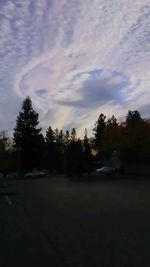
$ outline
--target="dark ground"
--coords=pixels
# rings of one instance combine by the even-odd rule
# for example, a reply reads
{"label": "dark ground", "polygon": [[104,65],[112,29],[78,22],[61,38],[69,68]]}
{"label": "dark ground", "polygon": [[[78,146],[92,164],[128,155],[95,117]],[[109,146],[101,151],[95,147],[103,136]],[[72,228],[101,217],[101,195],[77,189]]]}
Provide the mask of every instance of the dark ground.
{"label": "dark ground", "polygon": [[25,266],[29,265],[38,266],[93,266],[150,266],[150,182],[146,181],[122,180],[109,180],[105,176],[103,180],[92,182],[72,182],[60,176],[56,176],[48,179],[37,179],[14,181],[7,182],[7,189],[0,188],[0,266]]}

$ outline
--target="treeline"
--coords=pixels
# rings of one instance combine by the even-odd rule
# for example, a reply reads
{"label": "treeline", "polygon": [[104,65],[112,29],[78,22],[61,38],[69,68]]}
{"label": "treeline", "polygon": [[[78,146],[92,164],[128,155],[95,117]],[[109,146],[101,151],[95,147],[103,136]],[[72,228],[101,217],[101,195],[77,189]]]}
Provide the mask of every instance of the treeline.
{"label": "treeline", "polygon": [[111,158],[112,153],[119,150],[119,154],[122,161],[139,162],[143,161],[149,163],[150,157],[150,120],[141,118],[140,114],[137,110],[133,111],[128,111],[125,121],[121,123],[118,123],[114,115],[110,118],[101,113],[95,123],[93,131],[93,137],[88,138],[87,132],[85,128],[85,134],[83,139],[78,139],[75,127],[70,131],[63,132],[63,130],[53,129],[50,125],[46,131],[45,136],[41,133],[43,129],[39,128],[38,113],[33,109],[31,100],[28,96],[23,102],[21,110],[17,118],[12,142],[3,132],[0,137],[0,168],[3,173],[11,171],[24,172],[32,170],[33,168],[42,169],[46,169],[53,173],[54,172],[64,172],[68,175],[78,174],[82,172],[90,173],[93,168],[93,162]]}
{"label": "treeline", "polygon": [[42,129],[39,128],[38,113],[33,109],[31,100],[28,96],[23,102],[21,110],[18,116],[16,121],[16,125],[13,134],[13,138],[12,142],[5,136],[1,136],[0,141],[2,145],[0,155],[0,170],[4,173],[10,171],[25,172],[33,170],[34,168],[39,169],[44,169],[48,170],[52,173],[57,172],[61,173],[64,172],[68,175],[71,175],[83,172],[84,171],[89,172],[91,167],[92,157],[92,148],[88,141],[86,132],[83,140],[77,138],[76,128],[74,128],[70,131],[62,132],[64,130],[54,129],[50,126],[46,129],[45,137],[42,133]]}
{"label": "treeline", "polygon": [[150,157],[150,119],[143,119],[140,114],[137,110],[133,111],[129,110],[126,117],[125,121],[119,124],[113,114],[112,117],[107,119],[105,115],[101,114],[96,122],[93,130],[95,138],[94,141],[94,145],[99,155],[103,153],[110,154],[115,150],[119,150],[122,160],[132,162],[144,162],[149,161]]}

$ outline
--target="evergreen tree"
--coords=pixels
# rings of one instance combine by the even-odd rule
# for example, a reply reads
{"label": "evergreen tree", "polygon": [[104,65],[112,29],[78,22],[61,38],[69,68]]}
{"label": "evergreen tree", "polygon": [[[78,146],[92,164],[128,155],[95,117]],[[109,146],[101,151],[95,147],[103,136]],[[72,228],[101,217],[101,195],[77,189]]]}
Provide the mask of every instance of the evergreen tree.
{"label": "evergreen tree", "polygon": [[72,141],[76,141],[77,140],[77,136],[76,129],[74,127],[71,132],[71,139]]}
{"label": "evergreen tree", "polygon": [[51,126],[49,126],[46,132],[46,134],[45,141],[46,139],[45,148],[45,159],[44,164],[45,168],[52,172],[57,170],[58,153],[58,149],[56,141],[56,134],[53,130]]}
{"label": "evergreen tree", "polygon": [[58,152],[61,153],[64,151],[65,143],[65,139],[64,135],[63,130],[59,130],[57,127],[54,131],[55,142],[56,142],[58,148]]}
{"label": "evergreen tree", "polygon": [[83,154],[82,158],[84,159],[82,159],[83,163],[83,171],[87,172],[88,174],[89,175],[92,169],[92,147],[89,142],[87,131],[86,127],[85,130],[85,134],[83,140]]}
{"label": "evergreen tree", "polygon": [[82,158],[82,143],[80,139],[76,140],[71,140],[67,149],[65,153],[66,168],[65,169],[67,175],[71,176],[77,174],[79,174],[81,172]]}
{"label": "evergreen tree", "polygon": [[143,131],[144,121],[141,117],[140,113],[136,110],[133,111],[129,110],[127,115],[125,124],[126,126],[126,134],[127,132],[126,139],[126,148],[128,156],[128,157],[130,160],[134,160],[136,161],[140,159],[141,155],[142,148],[143,144]]}
{"label": "evergreen tree", "polygon": [[87,130],[85,127],[85,133],[84,131],[85,135],[84,133],[83,144],[87,145],[86,144],[88,143],[88,139]]}
{"label": "evergreen tree", "polygon": [[113,114],[110,119],[109,117],[106,123],[106,128],[109,129],[113,127],[117,127],[118,125],[117,120]]}
{"label": "evergreen tree", "polygon": [[96,121],[94,129],[93,129],[95,137],[95,147],[99,152],[102,147],[102,139],[103,135],[106,125],[106,117],[105,115],[101,113],[97,121]]}
{"label": "evergreen tree", "polygon": [[48,168],[51,172],[56,171],[60,172],[62,170],[63,166],[63,155],[65,148],[65,140],[63,130],[60,130],[57,128],[53,131],[51,127],[49,127],[46,132],[46,142],[45,157],[45,162],[46,168]]}
{"label": "evergreen tree", "polygon": [[119,143],[120,136],[119,123],[118,125],[117,120],[113,114],[106,122],[106,125],[105,130],[103,136],[103,146],[105,149],[105,150],[109,151],[110,155],[114,150],[119,149],[120,141]]}
{"label": "evergreen tree", "polygon": [[63,130],[60,130],[58,137],[58,142],[62,144],[64,144],[64,135]]}
{"label": "evergreen tree", "polygon": [[65,136],[64,134],[65,143],[65,147],[69,147],[68,146],[70,142],[70,135],[69,130],[67,130]]}
{"label": "evergreen tree", "polygon": [[55,138],[54,133],[54,131],[53,131],[51,126],[50,125],[46,131],[46,135],[45,139],[47,143],[54,142]]}
{"label": "evergreen tree", "polygon": [[134,111],[129,110],[127,115],[126,118],[126,124],[127,128],[132,129],[139,125],[140,122],[142,121],[140,113],[136,110]]}
{"label": "evergreen tree", "polygon": [[57,127],[54,131],[54,138],[56,143],[59,143],[59,129]]}
{"label": "evergreen tree", "polygon": [[60,153],[63,153],[65,149],[65,137],[63,131],[64,130],[60,130],[58,136],[57,142],[58,148]]}
{"label": "evergreen tree", "polygon": [[1,151],[5,152],[8,145],[8,142],[9,138],[7,136],[5,131],[1,131],[3,132],[0,132],[0,153]]}
{"label": "evergreen tree", "polygon": [[43,142],[44,142],[43,137],[40,133],[41,132],[41,128],[37,128],[38,124],[39,124],[38,117],[39,116],[37,112],[33,109],[32,104],[30,97],[27,97],[23,102],[21,110],[18,117],[17,118],[16,122],[16,126],[14,130],[14,140],[15,146],[20,153],[19,156],[21,168],[25,170],[29,170],[35,167],[38,167],[40,160],[41,146],[42,148]]}

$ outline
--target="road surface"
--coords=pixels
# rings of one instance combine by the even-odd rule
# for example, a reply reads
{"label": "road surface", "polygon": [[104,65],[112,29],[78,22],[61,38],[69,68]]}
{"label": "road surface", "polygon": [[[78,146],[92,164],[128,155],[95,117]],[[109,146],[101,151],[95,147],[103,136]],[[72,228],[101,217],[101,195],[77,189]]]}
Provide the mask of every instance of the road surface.
{"label": "road surface", "polygon": [[102,266],[106,267],[113,266],[150,266],[150,182],[134,181],[125,180],[119,181],[106,180],[94,182],[72,182],[60,176],[53,177],[55,178],[41,179],[32,179],[8,182],[7,189],[0,188],[0,235],[1,266],[10,266],[14,265],[26,266],[29,264],[43,266],[74,266]]}

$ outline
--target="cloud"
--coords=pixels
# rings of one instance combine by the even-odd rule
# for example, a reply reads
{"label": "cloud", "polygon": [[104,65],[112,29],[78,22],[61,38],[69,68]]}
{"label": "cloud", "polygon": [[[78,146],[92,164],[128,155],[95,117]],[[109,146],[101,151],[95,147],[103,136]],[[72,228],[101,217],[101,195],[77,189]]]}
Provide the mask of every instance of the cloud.
{"label": "cloud", "polygon": [[146,104],[148,105],[145,105],[141,107],[140,108],[139,110],[141,115],[147,118],[150,118],[149,114],[150,116],[150,104]]}
{"label": "cloud", "polygon": [[35,91],[37,92],[35,93],[39,96],[42,96],[46,94],[47,92],[47,90],[45,89],[39,89]]}
{"label": "cloud", "polygon": [[[130,0],[119,0],[113,1],[97,0],[89,1],[79,0],[73,1],[61,0],[38,0],[34,1],[30,0],[23,1],[15,0],[0,1],[0,77],[2,105],[0,107],[0,111],[5,114],[7,112],[9,119],[3,124],[6,128],[13,124],[14,118],[18,111],[20,104],[24,97],[30,95],[33,101],[34,107],[40,112],[41,125],[45,126],[52,123],[61,127],[74,124],[81,129],[87,123],[92,129],[93,119],[97,117],[97,113],[106,111],[108,113],[114,111],[118,117],[133,107],[137,109],[143,108],[147,106],[150,95],[149,87],[150,83],[149,73],[150,63],[150,42],[149,21],[150,7],[149,0],[136,0],[131,4]],[[4,103],[7,97],[7,109]],[[85,120],[87,115],[90,120]],[[145,114],[149,113],[146,108]],[[5,121],[2,117],[0,121]],[[62,115],[63,119],[59,119]]]}
{"label": "cloud", "polygon": [[56,101],[56,103],[68,106],[71,106],[85,108],[93,108],[108,102],[112,100],[117,103],[117,102],[123,105],[125,101],[124,95],[124,91],[126,91],[126,95],[129,88],[129,82],[127,78],[122,74],[121,73],[109,70],[105,71],[106,70],[94,70],[87,73],[83,73],[76,75],[74,79],[73,78],[72,81],[72,86],[75,87],[73,83],[73,80],[74,80],[75,85],[78,81],[81,83],[81,87],[77,88],[78,100],[72,100],[71,93],[68,98],[69,99],[60,100]]}

